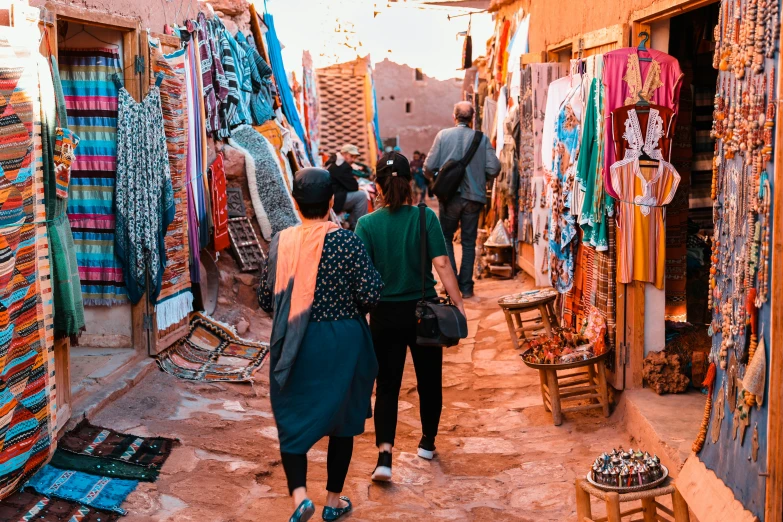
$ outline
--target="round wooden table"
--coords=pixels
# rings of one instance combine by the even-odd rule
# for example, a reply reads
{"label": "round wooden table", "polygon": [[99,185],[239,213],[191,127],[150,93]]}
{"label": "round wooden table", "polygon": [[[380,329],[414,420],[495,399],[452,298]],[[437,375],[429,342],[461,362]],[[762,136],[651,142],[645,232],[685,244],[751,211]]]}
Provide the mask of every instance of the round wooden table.
{"label": "round wooden table", "polygon": [[[553,325],[559,324],[555,313],[554,304],[559,293],[552,288],[531,291],[502,297],[497,301],[505,316],[513,347],[518,350],[521,344],[528,338],[526,334],[544,330],[547,335],[551,335]],[[531,312],[538,312],[537,316],[523,318],[523,314],[527,314]]]}

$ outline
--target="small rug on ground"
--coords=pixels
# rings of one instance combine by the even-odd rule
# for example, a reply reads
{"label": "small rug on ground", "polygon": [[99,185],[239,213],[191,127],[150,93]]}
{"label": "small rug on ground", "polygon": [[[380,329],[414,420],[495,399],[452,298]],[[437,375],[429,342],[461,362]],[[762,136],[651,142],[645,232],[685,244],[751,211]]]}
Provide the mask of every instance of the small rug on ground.
{"label": "small rug on ground", "polygon": [[256,342],[241,339],[231,327],[198,312],[192,317],[190,330],[186,337],[158,357],[158,363],[163,371],[183,379],[202,381],[226,381],[230,382],[249,381],[255,372],[261,367],[269,352],[268,343]]}
{"label": "small rug on ground", "polygon": [[115,512],[123,515],[127,512],[120,507],[130,493],[134,491],[138,485],[138,481],[110,478],[69,470],[63,470],[47,465],[29,480],[23,489],[31,489],[42,495],[64,499],[80,503],[86,506]]}
{"label": "small rug on ground", "polygon": [[18,492],[0,502],[0,520],[9,521],[21,521],[34,520],[38,522],[114,522],[120,519],[118,514],[99,510],[73,502],[67,500],[47,497],[34,492]]}
{"label": "small rug on ground", "polygon": [[[72,430],[65,434],[59,442],[57,447],[61,450],[94,458],[113,460],[133,465],[160,470],[174,446],[178,444],[177,440],[158,437],[141,437],[130,434],[124,434],[113,430],[92,425],[85,419]],[[104,474],[102,471],[96,474]]]}
{"label": "small rug on ground", "polygon": [[159,469],[128,463],[122,461],[84,455],[60,450],[56,450],[49,464],[54,467],[63,470],[71,470],[114,478],[143,481],[144,482],[155,482],[159,475]]}

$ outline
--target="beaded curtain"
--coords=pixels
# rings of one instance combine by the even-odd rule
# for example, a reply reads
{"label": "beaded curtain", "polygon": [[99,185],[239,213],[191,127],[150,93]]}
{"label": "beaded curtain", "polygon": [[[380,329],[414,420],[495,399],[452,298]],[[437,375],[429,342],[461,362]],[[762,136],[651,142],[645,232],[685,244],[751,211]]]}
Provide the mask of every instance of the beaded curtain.
{"label": "beaded curtain", "polygon": [[[769,360],[770,299],[768,295],[771,264],[770,252],[773,176],[772,160],[775,113],[777,48],[779,37],[778,0],[722,0],[719,21],[715,31],[716,46],[713,66],[719,70],[712,135],[716,140],[712,187],[715,234],[713,238],[710,306],[712,311],[711,331],[713,342],[712,357],[716,370],[708,428],[699,457],[733,492],[736,498],[763,521],[765,502],[766,443],[768,414],[767,403],[761,400],[767,382],[765,361]],[[754,451],[754,438],[758,440],[758,451]]]}

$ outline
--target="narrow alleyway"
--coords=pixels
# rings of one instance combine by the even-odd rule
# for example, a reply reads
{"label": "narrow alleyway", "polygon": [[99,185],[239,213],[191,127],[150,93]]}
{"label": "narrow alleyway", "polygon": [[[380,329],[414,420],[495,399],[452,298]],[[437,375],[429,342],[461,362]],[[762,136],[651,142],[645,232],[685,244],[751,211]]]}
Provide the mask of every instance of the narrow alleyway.
{"label": "narrow alleyway", "polygon": [[[372,484],[369,479],[376,460],[372,420],[368,421],[366,434],[358,438],[345,492],[354,501],[355,509],[350,521],[412,520],[416,516],[435,520],[472,521],[564,521],[575,520],[573,482],[576,476],[585,473],[590,460],[610,446],[628,445],[631,439],[617,426],[597,413],[570,414],[561,427],[554,427],[540,400],[538,375],[526,367],[511,346],[502,314],[496,306],[497,297],[531,286],[529,281],[482,281],[477,286],[477,296],[468,303],[470,338],[457,348],[449,349],[444,370],[444,410],[438,442],[439,458],[429,463],[414,455],[420,434],[416,387],[412,367],[407,368],[400,405],[400,425],[394,463],[394,484],[384,486]],[[251,385],[189,383],[155,370],[130,393],[101,412],[94,421],[98,424],[143,435],[161,435],[180,438],[182,444],[167,462],[158,483],[142,484],[125,505],[129,512],[127,522],[168,521],[186,522],[285,521],[291,513],[267,391],[267,370],[265,366],[258,383]],[[313,520],[319,520],[324,498],[326,445],[324,440],[310,452],[309,489],[319,510]]]}

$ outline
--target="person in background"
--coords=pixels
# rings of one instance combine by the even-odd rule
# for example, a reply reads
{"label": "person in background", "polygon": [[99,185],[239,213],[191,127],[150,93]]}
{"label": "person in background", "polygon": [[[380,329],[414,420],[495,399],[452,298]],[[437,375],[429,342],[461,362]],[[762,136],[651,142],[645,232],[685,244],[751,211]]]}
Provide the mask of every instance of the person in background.
{"label": "person in background", "polygon": [[411,172],[408,160],[399,153],[392,152],[384,155],[376,166],[376,181],[382,202],[380,209],[359,219],[356,233],[364,243],[373,262],[383,278],[384,286],[379,305],[370,313],[370,327],[379,368],[376,386],[375,420],[376,444],[379,449],[378,462],[371,478],[376,481],[391,481],[392,451],[395,441],[399,396],[408,347],[411,352],[416,374],[423,434],[418,449],[418,456],[431,460],[435,453],[435,444],[442,407],[442,348],[418,346],[416,342],[416,323],[415,308],[422,295],[422,272],[426,281],[424,290],[427,298],[437,298],[432,270],[433,265],[450,296],[461,313],[465,313],[457,282],[449,260],[442,230],[434,211],[426,208],[427,246],[428,258],[426,266],[421,266],[420,251],[420,209],[412,205]]}
{"label": "person in background", "polygon": [[411,169],[416,190],[415,193],[418,195],[419,203],[425,202],[428,188],[428,183],[426,178],[424,175],[424,158],[419,151],[415,151],[413,155],[413,159],[410,163]]}
{"label": "person in background", "polygon": [[360,155],[359,149],[355,145],[346,144],[331,162],[327,163],[327,168],[332,177],[332,183],[334,190],[334,209],[336,213],[349,212],[349,228],[354,229],[358,220],[368,212],[368,195],[360,189],[354,172],[353,163],[357,161]]}
{"label": "person in background", "polygon": [[[457,229],[461,226],[462,259],[458,274],[459,287],[465,299],[474,296],[473,267],[475,260],[475,248],[480,214],[486,202],[486,180],[496,177],[500,170],[500,163],[486,134],[482,139],[478,149],[469,164],[457,195],[447,202],[440,202],[439,215],[445,238],[452,267],[457,271],[453,247],[453,239]],[[454,108],[454,127],[440,131],[437,135],[425,162],[425,169],[431,177],[449,160],[460,161],[466,154],[473,139],[474,132],[471,127],[475,110],[470,102],[464,101],[456,104]]]}
{"label": "person in background", "polygon": [[325,521],[336,520],[351,510],[350,499],[341,495],[353,452],[353,437],[364,432],[365,420],[371,416],[371,397],[378,366],[365,316],[379,301],[383,284],[380,275],[374,267],[361,240],[328,220],[333,198],[332,179],[325,169],[307,168],[296,173],[292,193],[303,224],[280,231],[270,245],[268,261],[262,268],[258,297],[260,307],[274,315],[270,345],[270,398],[278,432],[282,462],[295,510],[288,522],[306,522],[316,511],[306,489],[307,453],[321,438],[328,436],[326,499],[323,515]]}

